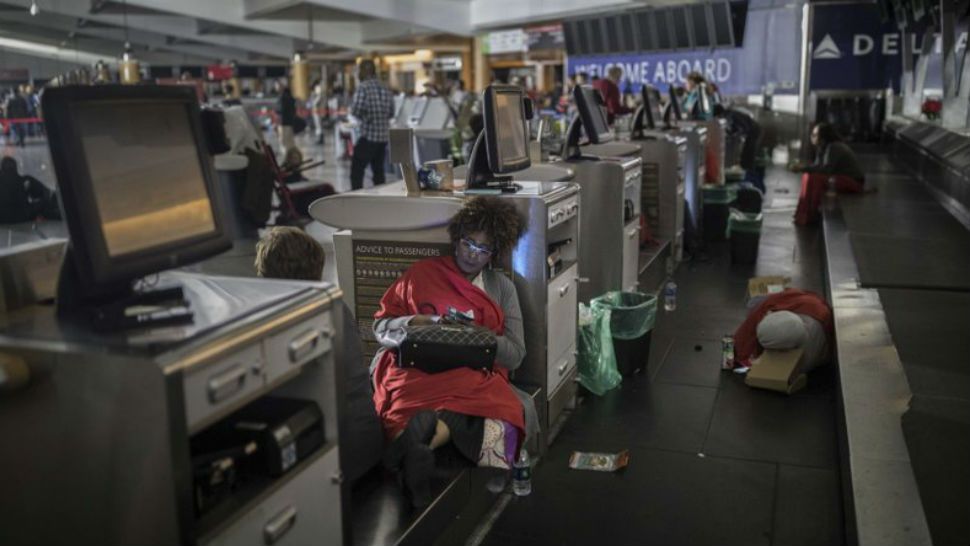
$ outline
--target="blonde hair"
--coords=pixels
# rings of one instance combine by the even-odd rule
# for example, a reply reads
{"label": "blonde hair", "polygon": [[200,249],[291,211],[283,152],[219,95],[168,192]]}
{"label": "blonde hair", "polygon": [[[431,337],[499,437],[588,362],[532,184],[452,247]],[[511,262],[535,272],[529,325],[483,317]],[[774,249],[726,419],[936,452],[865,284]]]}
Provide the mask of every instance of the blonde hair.
{"label": "blonde hair", "polygon": [[272,227],[256,244],[255,268],[258,277],[317,281],[321,281],[325,259],[323,248],[316,240],[298,228],[288,226]]}

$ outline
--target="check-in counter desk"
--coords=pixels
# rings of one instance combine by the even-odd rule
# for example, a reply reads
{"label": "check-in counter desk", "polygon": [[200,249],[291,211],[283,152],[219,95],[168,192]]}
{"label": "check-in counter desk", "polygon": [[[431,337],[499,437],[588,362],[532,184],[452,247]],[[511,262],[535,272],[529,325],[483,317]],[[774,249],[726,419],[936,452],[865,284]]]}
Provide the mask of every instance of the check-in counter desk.
{"label": "check-in counter desk", "polygon": [[688,138],[682,133],[657,131],[647,131],[639,138],[630,142],[640,145],[643,172],[641,190],[641,209],[646,218],[651,233],[658,243],[657,252],[663,252],[665,247],[669,247],[669,254],[677,264],[682,260],[684,240],[686,180],[687,176]]}
{"label": "check-in counter desk", "polygon": [[[523,187],[515,194],[502,194],[528,219],[525,233],[501,269],[512,278],[516,287],[523,315],[526,349],[525,359],[513,378],[516,384],[539,389],[537,407],[545,445],[553,439],[547,435],[575,399],[578,254],[580,235],[580,189],[573,183],[516,182]],[[446,227],[452,216],[459,211],[467,197],[461,194],[424,193],[420,196],[408,196],[403,181],[324,198],[310,206],[310,215],[320,222],[341,229],[334,236],[338,281],[353,309],[363,341],[364,364],[368,365],[379,347],[373,336],[373,317],[386,290],[410,265],[422,259],[454,253]]]}
{"label": "check-in counter desk", "polygon": [[[158,284],[180,283],[196,315],[191,325],[98,334],[85,325],[59,321],[52,305],[34,305],[0,315],[0,354],[23,359],[32,378],[21,391],[4,393],[0,401],[0,427],[7,439],[0,453],[0,481],[5,485],[1,503],[4,544],[264,545],[341,544],[343,533],[338,427],[342,375],[335,365],[342,314],[333,312],[342,294],[329,284],[164,273]],[[193,441],[236,410],[268,395],[314,401],[323,413],[323,445],[308,453],[292,454],[294,465],[278,477],[255,476],[226,488],[224,498],[212,497],[211,508],[198,510],[199,489],[194,488]]]}
{"label": "check-in counter desk", "polygon": [[580,210],[582,231],[579,252],[579,272],[581,280],[578,300],[587,302],[592,298],[613,290],[638,291],[642,170],[639,147],[628,143],[607,143],[582,147],[583,158],[568,159],[554,165],[566,165],[576,172],[575,181],[580,187],[583,205]]}

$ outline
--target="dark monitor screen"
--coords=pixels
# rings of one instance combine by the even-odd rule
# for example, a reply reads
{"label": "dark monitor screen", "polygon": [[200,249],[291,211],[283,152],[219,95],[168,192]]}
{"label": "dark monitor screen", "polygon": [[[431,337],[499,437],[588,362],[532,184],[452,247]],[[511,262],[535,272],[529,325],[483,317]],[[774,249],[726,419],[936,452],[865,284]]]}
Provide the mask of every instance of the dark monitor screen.
{"label": "dark monitor screen", "polygon": [[710,7],[706,4],[694,4],[689,7],[690,13],[694,47],[703,48],[712,46],[712,39],[710,35],[707,14]]}
{"label": "dark monitor screen", "polygon": [[688,49],[692,47],[691,39],[688,28],[688,17],[686,7],[676,7],[671,9],[673,26],[672,27],[674,43],[674,47],[678,49]]}
{"label": "dark monitor screen", "polygon": [[716,46],[725,47],[734,47],[732,21],[729,6],[727,2],[716,2],[711,5],[715,43]]}
{"label": "dark monitor screen", "polygon": [[483,105],[483,117],[486,147],[490,168],[493,173],[500,174],[510,173],[524,169],[531,165],[529,154],[523,91],[520,87],[508,85],[492,85],[486,89]]}
{"label": "dark monitor screen", "polygon": [[215,192],[215,176],[202,133],[200,115],[194,89],[180,86],[100,86],[56,88],[44,91],[43,104],[51,154],[61,192],[61,200],[81,281],[91,286],[122,283],[155,272],[191,263],[224,250],[229,246]]}
{"label": "dark monitor screen", "polygon": [[588,138],[594,144],[609,142],[612,138],[606,115],[599,92],[589,85],[577,85],[574,89],[574,96],[581,121]]}
{"label": "dark monitor screen", "polygon": [[641,91],[643,106],[644,125],[652,129],[656,129],[663,124],[662,99],[659,90],[654,87],[647,85],[643,85]]}
{"label": "dark monitor screen", "polygon": [[677,93],[677,89],[675,85],[670,85],[669,90],[669,101],[672,115],[674,120],[683,120],[683,114],[681,106],[680,98]]}
{"label": "dark monitor screen", "polygon": [[657,49],[657,34],[654,23],[655,14],[653,10],[641,10],[636,13],[636,30],[634,34],[636,38],[636,46],[639,51],[648,51]]}
{"label": "dark monitor screen", "polygon": [[669,8],[655,11],[655,24],[657,49],[662,50],[669,50],[675,47],[673,36],[672,21]]}

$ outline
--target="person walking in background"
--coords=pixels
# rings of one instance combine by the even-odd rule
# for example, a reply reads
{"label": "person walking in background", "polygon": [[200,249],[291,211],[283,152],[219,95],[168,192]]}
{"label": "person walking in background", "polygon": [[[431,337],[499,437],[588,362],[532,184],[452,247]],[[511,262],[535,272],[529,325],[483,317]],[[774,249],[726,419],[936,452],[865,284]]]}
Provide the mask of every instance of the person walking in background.
{"label": "person walking in background", "polygon": [[351,169],[351,185],[354,190],[362,188],[365,169],[370,164],[374,185],[382,185],[385,181],[384,164],[385,150],[389,137],[390,120],[394,114],[394,102],[392,92],[377,78],[376,67],[373,61],[365,59],[358,65],[358,78],[360,82],[355,92],[350,109],[353,116],[359,120],[359,137],[354,147]]}
{"label": "person walking in background", "polygon": [[321,113],[325,106],[325,96],[322,83],[319,79],[312,84],[312,93],[309,102],[309,107],[314,125],[314,132],[316,139],[316,143],[320,145],[324,144],[324,131]]}
{"label": "person walking in background", "polygon": [[281,80],[275,83],[274,90],[279,94],[275,110],[278,117],[278,123],[279,139],[281,151],[284,153],[295,146],[293,125],[294,126],[296,115],[296,104],[289,87]]}
{"label": "person walking in background", "polygon": [[[6,104],[6,118],[10,120],[27,118],[29,113],[27,100],[22,96],[17,88],[14,88]],[[22,122],[9,123],[11,139],[15,139],[17,145],[25,148],[26,124]]]}

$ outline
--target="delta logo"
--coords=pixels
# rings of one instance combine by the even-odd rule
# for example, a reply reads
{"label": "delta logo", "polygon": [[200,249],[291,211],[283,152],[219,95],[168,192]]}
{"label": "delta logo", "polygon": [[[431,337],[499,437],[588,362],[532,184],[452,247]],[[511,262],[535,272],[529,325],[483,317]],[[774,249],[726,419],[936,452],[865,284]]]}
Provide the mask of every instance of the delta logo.
{"label": "delta logo", "polygon": [[842,53],[831,36],[832,35],[826,34],[815,49],[813,53],[813,59],[838,59],[842,58]]}

